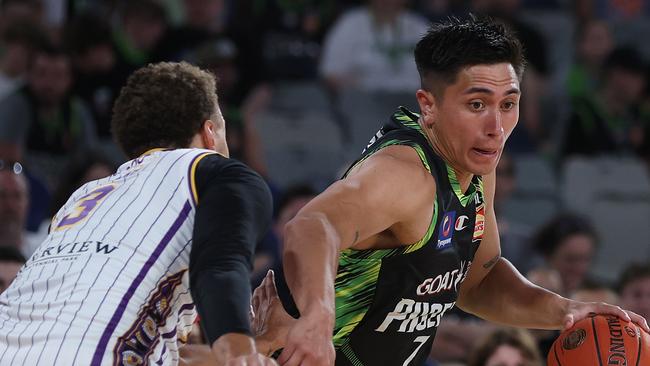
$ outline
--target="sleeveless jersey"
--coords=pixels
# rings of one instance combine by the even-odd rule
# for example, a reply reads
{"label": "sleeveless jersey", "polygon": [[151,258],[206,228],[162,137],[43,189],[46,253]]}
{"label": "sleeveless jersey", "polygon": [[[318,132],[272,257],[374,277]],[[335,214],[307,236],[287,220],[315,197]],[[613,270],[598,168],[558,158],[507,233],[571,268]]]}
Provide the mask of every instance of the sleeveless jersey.
{"label": "sleeveless jersey", "polygon": [[391,366],[422,365],[427,358],[438,326],[443,315],[454,307],[460,285],[466,276],[482,237],[484,222],[484,207],[482,177],[474,176],[467,192],[462,192],[453,170],[432,150],[417,121],[419,116],[401,108],[374,137],[355,165],[381,149],[393,145],[406,145],[416,150],[425,168],[431,173],[436,183],[436,197],[433,207],[433,217],[425,236],[418,242],[400,248],[376,250],[346,250],[341,253],[335,285],[336,299],[336,315],[334,342],[337,352],[335,365],[382,365]]}
{"label": "sleeveless jersey", "polygon": [[11,285],[0,297],[0,365],[138,365],[142,364],[173,365],[178,364],[178,341],[184,341],[197,315],[189,290],[188,268],[197,195],[194,185],[194,171],[201,158],[215,152],[198,149],[160,150],[156,149],[124,164],[112,176],[85,184],[74,193],[53,219],[49,235],[23,267]]}

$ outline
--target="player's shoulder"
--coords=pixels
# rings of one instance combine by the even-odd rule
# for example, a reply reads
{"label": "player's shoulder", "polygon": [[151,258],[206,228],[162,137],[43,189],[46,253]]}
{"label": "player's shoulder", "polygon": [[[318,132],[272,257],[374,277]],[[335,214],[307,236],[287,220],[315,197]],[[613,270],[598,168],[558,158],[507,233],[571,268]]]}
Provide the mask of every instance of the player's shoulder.
{"label": "player's shoulder", "polygon": [[383,148],[370,156],[361,163],[350,172],[350,176],[358,176],[362,178],[365,176],[372,177],[373,181],[379,181],[390,187],[398,186],[404,188],[404,191],[422,192],[426,190],[435,189],[435,182],[431,175],[422,162],[421,158],[418,153],[413,147],[405,145],[394,145]]}
{"label": "player's shoulder", "polygon": [[217,185],[233,184],[237,184],[250,187],[258,188],[264,191],[268,190],[267,184],[259,174],[242,162],[236,159],[230,158],[214,153],[215,154],[208,154],[202,158],[198,163],[195,174],[195,178],[198,190],[200,191],[205,187]]}

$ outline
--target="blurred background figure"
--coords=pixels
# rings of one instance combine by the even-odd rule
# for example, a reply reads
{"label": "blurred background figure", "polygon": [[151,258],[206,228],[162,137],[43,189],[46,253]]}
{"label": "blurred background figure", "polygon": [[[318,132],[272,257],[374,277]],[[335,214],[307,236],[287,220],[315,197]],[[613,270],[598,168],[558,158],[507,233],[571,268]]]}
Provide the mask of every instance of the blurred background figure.
{"label": "blurred background figure", "polygon": [[589,302],[605,302],[610,304],[619,305],[620,301],[619,297],[615,291],[609,286],[601,282],[597,282],[592,280],[587,280],[578,288],[574,291],[571,298],[578,301]]}
{"label": "blurred background figure", "polygon": [[112,110],[112,106],[119,92],[119,88],[124,84],[131,70],[123,62],[118,64],[117,55],[110,24],[104,17],[91,13],[82,13],[70,20],[64,32],[64,44],[70,55],[74,75],[73,92],[80,97],[90,109],[95,120],[98,137],[104,140],[111,140],[110,129],[110,121]]}
{"label": "blurred background figure", "polygon": [[563,146],[563,154],[568,155],[576,154],[593,156],[608,153],[637,153],[643,145],[646,132],[650,125],[648,117],[641,114],[640,105],[646,83],[645,76],[646,69],[645,62],[640,54],[636,49],[629,47],[615,48],[606,58],[599,78],[600,82],[593,94],[579,95],[572,99],[572,113],[567,126],[566,137]]}
{"label": "blurred background figure", "polygon": [[587,279],[596,249],[597,241],[596,233],[589,221],[583,217],[567,213],[563,213],[552,219],[538,230],[534,239],[534,247],[544,258],[546,267],[556,270],[559,274],[562,284],[562,295],[570,296]]}
{"label": "blurred background figure", "polygon": [[619,280],[618,287],[620,298],[620,303],[621,307],[628,309],[643,316],[647,319],[650,318],[650,263],[636,264],[630,264],[622,273]]}
{"label": "blurred background figure", "polygon": [[26,22],[35,26],[40,26],[44,24],[44,12],[42,0],[4,0],[0,2],[0,32],[3,32],[4,30],[15,22]]}
{"label": "blurred background figure", "polygon": [[34,235],[26,230],[26,226],[29,204],[29,190],[27,178],[20,163],[0,160],[0,247],[9,247],[14,248],[27,257],[31,255],[33,247],[40,243]]}
{"label": "blurred background figure", "polygon": [[73,78],[70,58],[62,49],[49,45],[36,50],[28,75],[26,85],[0,101],[0,144],[11,146],[16,150],[15,155],[24,160],[41,171],[49,185],[53,186],[68,155],[78,153],[93,145],[96,141],[95,124],[90,112],[83,101],[70,94]]}
{"label": "blurred background figure", "polygon": [[45,35],[39,27],[24,21],[20,22],[12,21],[0,30],[0,46],[4,50],[0,57],[0,101],[2,99],[23,85],[30,65],[32,61],[35,50],[40,48],[45,41]]}
{"label": "blurred background figure", "polygon": [[119,2],[118,12],[118,25],[113,28],[113,38],[117,56],[117,68],[126,70],[129,74],[149,62],[155,61],[154,53],[166,30],[167,24],[165,9],[157,0],[130,0]]}
{"label": "blurred background figure", "polygon": [[593,20],[579,26],[577,30],[576,39],[576,51],[575,60],[569,72],[567,79],[567,85],[568,93],[571,98],[590,97],[597,88],[601,80],[602,69],[606,58],[610,53],[614,46],[613,36],[608,24],[602,21]]}
{"label": "blurred background figure", "polygon": [[0,246],[0,293],[2,293],[11,283],[15,278],[20,269],[26,261],[25,258],[17,248],[11,247]]}
{"label": "blurred background figure", "polygon": [[506,328],[498,329],[484,337],[469,358],[468,366],[543,366],[542,360],[533,338],[528,331],[522,329]]}
{"label": "blurred background figure", "polygon": [[367,5],[349,11],[343,14],[326,36],[320,68],[320,75],[334,92],[342,88],[357,88],[363,91],[405,91],[414,92],[421,85],[413,56],[413,50],[417,42],[427,29],[428,24],[422,17],[408,10],[406,0],[368,0]]}

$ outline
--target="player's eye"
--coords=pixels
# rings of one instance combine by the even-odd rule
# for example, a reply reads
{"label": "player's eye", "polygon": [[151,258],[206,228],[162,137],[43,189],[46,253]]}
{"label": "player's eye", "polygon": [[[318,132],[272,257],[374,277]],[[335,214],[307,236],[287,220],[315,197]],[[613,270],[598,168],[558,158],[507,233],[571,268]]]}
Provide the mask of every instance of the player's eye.
{"label": "player's eye", "polygon": [[483,102],[479,101],[471,101],[469,104],[470,109],[477,111],[483,110],[485,108],[485,104]]}
{"label": "player's eye", "polygon": [[509,110],[513,109],[516,105],[516,103],[511,101],[509,101],[504,103],[503,102],[502,109],[505,110]]}

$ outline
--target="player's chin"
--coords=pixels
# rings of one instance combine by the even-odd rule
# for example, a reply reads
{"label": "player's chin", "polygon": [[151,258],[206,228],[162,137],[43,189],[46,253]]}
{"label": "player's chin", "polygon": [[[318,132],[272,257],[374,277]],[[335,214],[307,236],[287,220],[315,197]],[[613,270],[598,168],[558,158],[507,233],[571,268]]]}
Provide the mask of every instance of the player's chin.
{"label": "player's chin", "polygon": [[499,150],[487,151],[475,149],[471,149],[469,155],[469,159],[471,171],[474,175],[488,175],[494,171],[498,162],[499,154]]}

